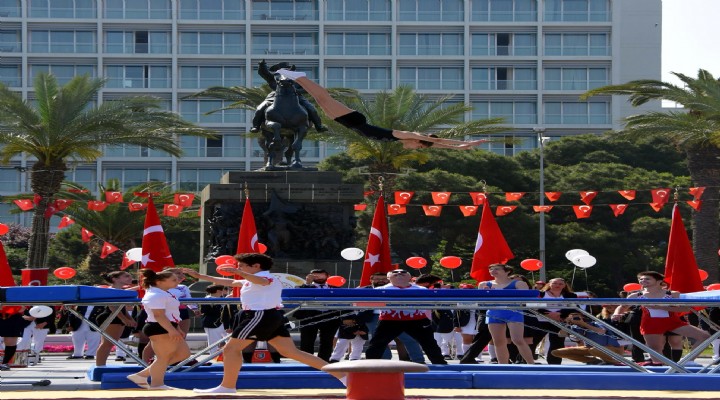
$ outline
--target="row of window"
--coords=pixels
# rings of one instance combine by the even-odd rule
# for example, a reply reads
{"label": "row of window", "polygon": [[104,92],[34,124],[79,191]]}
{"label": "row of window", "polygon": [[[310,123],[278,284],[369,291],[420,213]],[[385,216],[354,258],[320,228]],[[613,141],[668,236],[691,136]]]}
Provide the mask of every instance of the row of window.
{"label": "row of window", "polygon": [[[473,66],[471,70],[470,90],[538,90],[537,69],[532,67]],[[160,65],[105,65],[106,88],[167,89],[172,87],[171,67]],[[542,80],[544,90],[577,90],[584,91],[610,84],[609,67],[545,67]],[[398,84],[410,85],[419,90],[465,90],[464,69],[460,67],[400,67],[398,69]],[[179,66],[178,89],[203,89],[214,86],[245,86],[245,68],[238,66]],[[390,89],[392,85],[391,67],[326,67],[327,87],[344,87],[358,89]],[[29,76],[44,72],[52,73],[62,85],[78,75],[97,76],[96,67],[91,65],[47,65],[35,64],[30,67]],[[13,87],[21,87],[20,66],[0,65],[0,83]],[[253,86],[258,86],[263,82],[259,76],[253,76]],[[311,75],[318,75],[313,69]]]}
{"label": "row of window", "polygon": [[[609,33],[545,33],[542,38],[545,56],[609,56],[611,44]],[[107,31],[105,35],[104,52],[108,54],[156,54],[167,55],[172,53],[171,33],[160,31]],[[475,56],[537,56],[537,38],[535,33],[472,33],[470,55]],[[97,53],[96,33],[92,31],[31,30],[28,53]],[[397,55],[430,56],[434,55],[461,56],[465,53],[464,35],[460,33],[398,33]],[[273,32],[269,33],[253,33],[251,39],[251,54],[294,55],[319,55],[318,33]],[[245,34],[241,32],[179,32],[178,54],[212,54],[245,55]],[[345,33],[326,33],[326,55],[391,55],[393,50],[391,33],[343,32]],[[20,30],[0,30],[0,52],[21,52]]]}
{"label": "row of window", "polygon": [[[397,21],[465,21],[465,0],[397,0]],[[470,0],[470,21],[538,21],[538,0]],[[584,21],[609,21],[611,16],[610,0],[544,0],[543,18],[547,21],[573,22]],[[331,21],[389,21],[393,19],[392,0],[325,0],[325,19]],[[319,0],[252,0],[248,2],[250,20],[319,20]],[[246,18],[246,3],[239,0],[178,0],[178,20],[241,20]],[[172,19],[172,0],[104,0],[104,7],[101,14],[105,19]],[[27,15],[31,18],[73,18],[90,19],[99,17],[97,0],[27,0]],[[0,0],[0,17],[18,17],[22,15],[21,0]]]}

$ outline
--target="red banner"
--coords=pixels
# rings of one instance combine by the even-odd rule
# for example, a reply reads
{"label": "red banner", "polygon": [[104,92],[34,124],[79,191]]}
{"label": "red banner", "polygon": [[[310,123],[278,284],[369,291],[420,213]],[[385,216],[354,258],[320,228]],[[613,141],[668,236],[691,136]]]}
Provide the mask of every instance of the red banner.
{"label": "red banner", "polygon": [[21,281],[22,286],[46,286],[47,284],[49,269],[45,268],[27,268],[21,270]]}

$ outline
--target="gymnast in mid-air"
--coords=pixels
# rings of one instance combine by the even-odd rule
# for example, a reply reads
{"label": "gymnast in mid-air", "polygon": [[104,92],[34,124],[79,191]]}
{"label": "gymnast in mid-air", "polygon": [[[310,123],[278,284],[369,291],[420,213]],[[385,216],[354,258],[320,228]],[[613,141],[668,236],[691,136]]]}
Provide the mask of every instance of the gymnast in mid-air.
{"label": "gymnast in mid-air", "polygon": [[366,116],[334,99],[325,88],[307,78],[305,73],[286,69],[280,69],[275,72],[296,82],[312,96],[326,115],[342,125],[368,138],[381,141],[400,141],[405,149],[417,149],[430,147],[435,148],[467,150],[486,142],[486,140],[463,141],[438,137],[434,135],[427,135],[415,132],[389,129],[368,124]]}

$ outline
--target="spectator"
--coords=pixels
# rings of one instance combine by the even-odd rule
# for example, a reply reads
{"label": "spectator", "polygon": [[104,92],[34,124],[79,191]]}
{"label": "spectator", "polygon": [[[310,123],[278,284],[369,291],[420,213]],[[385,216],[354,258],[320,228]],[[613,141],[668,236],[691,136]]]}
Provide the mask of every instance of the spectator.
{"label": "spectator", "polygon": [[[624,353],[624,349],[619,343],[616,337],[609,333],[600,323],[585,320],[581,313],[570,313],[565,321],[572,331],[576,332],[611,351],[622,356]],[[586,343],[582,345],[553,350],[553,356],[594,365],[603,363],[608,364],[617,364],[617,361],[596,348]],[[567,337],[568,333],[562,330],[557,334],[561,337]]]}
{"label": "spectator", "polygon": [[354,314],[345,316],[341,318],[341,323],[338,334],[338,339],[333,352],[330,358],[330,362],[337,362],[343,359],[350,345],[351,349],[349,360],[358,360],[361,358],[364,345],[368,338],[368,327],[362,320],[361,314]]}
{"label": "spectator", "polygon": [[[300,331],[300,350],[310,354],[315,354],[315,343],[317,338],[319,341],[317,356],[328,362],[333,351],[333,341],[340,325],[340,320],[336,317],[340,314],[336,311],[329,312],[318,310],[312,310],[300,309],[294,313],[294,316],[299,319],[301,324]],[[331,287],[326,283],[329,276],[327,271],[323,269],[313,269],[306,277],[306,283],[297,287],[299,288],[307,288],[328,289]]]}
{"label": "spectator", "polygon": [[[227,330],[230,326],[230,321],[222,318],[227,317],[227,313],[223,313],[224,308],[224,304],[204,304],[200,306],[201,319],[203,328],[207,336],[208,346],[221,340],[225,335]],[[221,285],[210,285],[205,289],[207,294],[205,298],[224,298],[227,293],[227,288]],[[209,350],[212,352],[219,351],[223,346],[217,345]]]}
{"label": "spectator", "polygon": [[[67,359],[94,359],[101,340],[100,333],[91,328],[86,322],[68,311],[64,311],[57,326],[63,327],[70,332],[74,350],[72,355],[67,357]],[[77,306],[76,311],[78,314],[83,315],[86,320],[95,321],[98,316],[104,311],[104,307],[84,306]],[[84,348],[87,344],[87,349]]]}
{"label": "spectator", "polygon": [[[365,355],[369,359],[380,359],[387,345],[401,333],[405,332],[418,341],[425,353],[433,364],[447,364],[434,338],[428,312],[423,310],[381,310],[378,324]],[[390,290],[427,290],[423,287],[410,283],[410,275],[406,270],[398,269],[386,273],[390,283],[377,289]]]}
{"label": "spectator", "polygon": [[[547,335],[549,343],[547,358],[548,364],[560,364],[563,360],[552,355],[552,350],[563,348],[565,345],[565,338],[559,336],[558,333],[561,329],[546,320],[552,320],[556,322],[562,323],[572,311],[572,309],[564,309],[557,307],[553,307],[548,309],[541,309],[537,311],[544,317],[538,319],[538,329],[534,330],[532,349],[535,349],[542,339]],[[553,278],[544,286],[540,293],[540,298],[553,300],[560,299],[577,298],[577,296],[563,278]]]}

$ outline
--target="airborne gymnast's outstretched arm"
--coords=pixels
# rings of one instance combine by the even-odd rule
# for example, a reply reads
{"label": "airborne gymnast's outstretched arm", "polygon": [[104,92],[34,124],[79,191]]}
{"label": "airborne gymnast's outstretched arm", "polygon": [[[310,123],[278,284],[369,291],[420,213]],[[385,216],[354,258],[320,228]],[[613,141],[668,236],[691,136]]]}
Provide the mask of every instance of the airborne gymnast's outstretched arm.
{"label": "airborne gymnast's outstretched arm", "polygon": [[487,140],[464,141],[436,137],[414,132],[388,129],[368,124],[366,116],[359,112],[348,107],[331,97],[328,91],[323,87],[307,78],[303,72],[280,69],[277,73],[294,80],[308,93],[315,99],[317,103],[327,116],[346,127],[368,138],[383,141],[400,141],[405,148],[414,149],[431,147],[438,148],[463,150],[472,148],[485,142]]}

